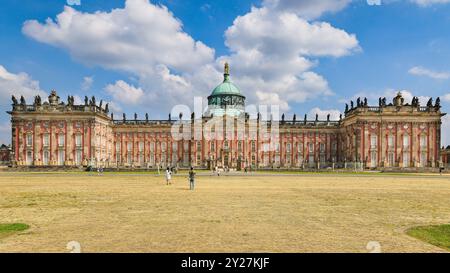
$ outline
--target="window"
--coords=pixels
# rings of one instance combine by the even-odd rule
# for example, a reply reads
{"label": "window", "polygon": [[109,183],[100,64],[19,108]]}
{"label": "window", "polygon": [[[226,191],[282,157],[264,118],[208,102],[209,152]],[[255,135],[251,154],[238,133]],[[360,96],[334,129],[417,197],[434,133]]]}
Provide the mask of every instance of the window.
{"label": "window", "polygon": [[33,135],[31,134],[27,134],[26,139],[26,145],[28,146],[32,146],[33,139]]}
{"label": "window", "polygon": [[372,135],[371,138],[371,149],[376,149],[377,147],[377,137],[376,135]]}
{"label": "window", "polygon": [[427,149],[427,136],[425,135],[421,135],[420,138],[420,147],[423,149]]}
{"label": "window", "polygon": [[315,144],[311,143],[307,146],[309,146],[309,152],[310,154],[314,154],[314,145]]}
{"label": "window", "polygon": [[215,152],[215,146],[214,142],[211,142],[211,152]]}
{"label": "window", "polygon": [[427,154],[426,152],[422,152],[420,155],[420,166],[422,167],[426,167],[427,165]]}
{"label": "window", "polygon": [[394,167],[395,160],[394,157],[395,157],[394,153],[389,153],[388,155],[388,159],[389,167]]}
{"label": "window", "polygon": [[405,134],[403,137],[403,147],[404,149],[408,149],[409,147],[409,135]]}
{"label": "window", "polygon": [[28,165],[32,165],[33,161],[33,155],[32,151],[27,151],[26,156],[26,164]]}
{"label": "window", "polygon": [[238,141],[238,152],[242,152],[242,141]]}
{"label": "window", "polygon": [[165,152],[167,149],[167,143],[166,142],[162,142],[161,145],[162,152]]}
{"label": "window", "polygon": [[49,145],[49,133],[48,135],[47,133],[43,135],[43,145],[44,147],[48,147]]}
{"label": "window", "polygon": [[78,148],[79,147],[82,145],[82,138],[81,134],[77,134],[75,137],[75,144]]}
{"label": "window", "polygon": [[[252,152],[255,152],[256,150],[256,145],[255,141],[252,141],[251,144],[251,148]],[[279,148],[279,144],[277,144],[278,146],[278,150]]]}
{"label": "window", "polygon": [[405,168],[409,167],[410,159],[409,152],[404,152],[403,155],[403,167]]}
{"label": "window", "polygon": [[187,152],[189,151],[189,142],[185,141],[187,142],[184,142],[184,151]]}
{"label": "window", "polygon": [[291,145],[289,142],[286,146],[286,151],[289,155],[291,152]]}
{"label": "window", "polygon": [[393,135],[389,135],[388,138],[388,146],[389,148],[393,148],[394,146],[394,137]]}
{"label": "window", "polygon": [[325,152],[325,144],[324,143],[320,143],[320,151],[321,153]]}
{"label": "window", "polygon": [[175,142],[173,143],[172,144],[172,149],[175,153],[178,149],[178,144],[179,143]]}
{"label": "window", "polygon": [[130,152],[132,151],[132,144],[133,143],[129,142],[127,144],[127,151]]}
{"label": "window", "polygon": [[139,152],[143,152],[144,150],[144,142],[142,141],[140,142],[139,143]]}
{"label": "window", "polygon": [[63,134],[59,134],[58,137],[58,143],[59,147],[63,147],[65,144],[65,135]]}
{"label": "window", "polygon": [[200,152],[202,151],[202,148],[201,141],[197,141],[197,151]]}
{"label": "window", "polygon": [[59,166],[63,166],[65,161],[65,151],[63,150],[59,150],[58,153],[58,164]]}
{"label": "window", "polygon": [[155,149],[155,144],[156,143],[152,142],[150,144],[150,151],[153,153]]}
{"label": "window", "polygon": [[81,165],[82,159],[82,152],[81,150],[77,150],[76,152],[75,159],[75,165]]}
{"label": "window", "polygon": [[372,168],[376,168],[377,166],[377,152],[371,152],[371,166]]}
{"label": "window", "polygon": [[47,166],[48,164],[49,166],[49,156],[50,154],[48,150],[45,150],[43,153],[43,165]]}

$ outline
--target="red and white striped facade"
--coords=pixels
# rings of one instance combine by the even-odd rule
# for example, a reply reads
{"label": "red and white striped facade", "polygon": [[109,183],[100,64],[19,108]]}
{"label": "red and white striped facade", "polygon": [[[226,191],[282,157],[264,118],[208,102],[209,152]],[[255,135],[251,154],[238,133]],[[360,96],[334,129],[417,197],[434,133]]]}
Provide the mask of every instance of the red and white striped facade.
{"label": "red and white striped facade", "polygon": [[83,105],[62,104],[54,91],[47,102],[38,105],[14,104],[11,113],[12,129],[12,154],[14,166],[89,166],[153,168],[167,166],[212,168],[216,166],[240,169],[245,167],[260,168],[318,168],[333,167],[338,168],[360,166],[367,168],[403,168],[438,167],[440,158],[441,116],[440,107],[429,106],[425,107],[393,104],[378,107],[360,106],[353,108],[340,121],[299,120],[291,119],[278,121],[279,133],[275,139],[267,140],[266,135],[271,131],[250,130],[249,120],[242,120],[245,129],[240,137],[238,131],[230,130],[233,134],[210,140],[200,131],[200,136],[194,129],[194,123],[203,128],[210,118],[203,117],[199,120],[192,119],[182,122],[191,130],[191,136],[187,139],[175,140],[171,130],[177,121],[171,120],[114,120],[108,115],[108,111],[92,102]]}

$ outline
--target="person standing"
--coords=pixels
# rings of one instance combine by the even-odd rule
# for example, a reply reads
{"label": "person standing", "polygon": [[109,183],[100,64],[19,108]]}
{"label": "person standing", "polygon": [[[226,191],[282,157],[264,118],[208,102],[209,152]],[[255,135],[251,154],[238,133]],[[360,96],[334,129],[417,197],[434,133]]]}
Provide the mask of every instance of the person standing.
{"label": "person standing", "polygon": [[166,175],[166,181],[167,185],[171,184],[171,177],[172,173],[169,167],[167,167],[165,177]]}
{"label": "person standing", "polygon": [[191,167],[189,173],[189,174],[190,190],[194,190],[195,186],[195,173],[193,167]]}

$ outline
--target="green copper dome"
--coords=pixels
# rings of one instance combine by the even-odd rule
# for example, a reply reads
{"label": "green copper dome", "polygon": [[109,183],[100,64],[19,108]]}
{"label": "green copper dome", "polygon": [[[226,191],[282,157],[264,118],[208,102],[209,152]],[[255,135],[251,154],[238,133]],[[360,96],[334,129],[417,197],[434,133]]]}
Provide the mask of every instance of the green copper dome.
{"label": "green copper dome", "polygon": [[232,95],[241,95],[241,93],[238,87],[231,82],[229,78],[229,74],[225,74],[223,83],[222,83],[216,87],[213,91],[211,95],[231,94]]}
{"label": "green copper dome", "polygon": [[212,93],[208,98],[208,105],[210,114],[215,116],[230,115],[234,116],[239,115],[244,112],[245,104],[245,96],[242,95],[238,87],[231,82],[229,76],[229,66],[226,62],[224,70],[224,81],[218,86],[214,89]]}

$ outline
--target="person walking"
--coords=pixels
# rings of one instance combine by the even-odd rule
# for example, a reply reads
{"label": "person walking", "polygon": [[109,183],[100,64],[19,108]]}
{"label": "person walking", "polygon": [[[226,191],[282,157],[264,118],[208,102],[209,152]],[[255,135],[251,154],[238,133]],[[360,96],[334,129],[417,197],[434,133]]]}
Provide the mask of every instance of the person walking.
{"label": "person walking", "polygon": [[167,185],[171,184],[171,177],[172,173],[169,167],[167,167],[165,177],[166,177],[166,181]]}
{"label": "person walking", "polygon": [[195,186],[195,173],[193,167],[191,167],[189,173],[189,174],[190,190],[194,190]]}

